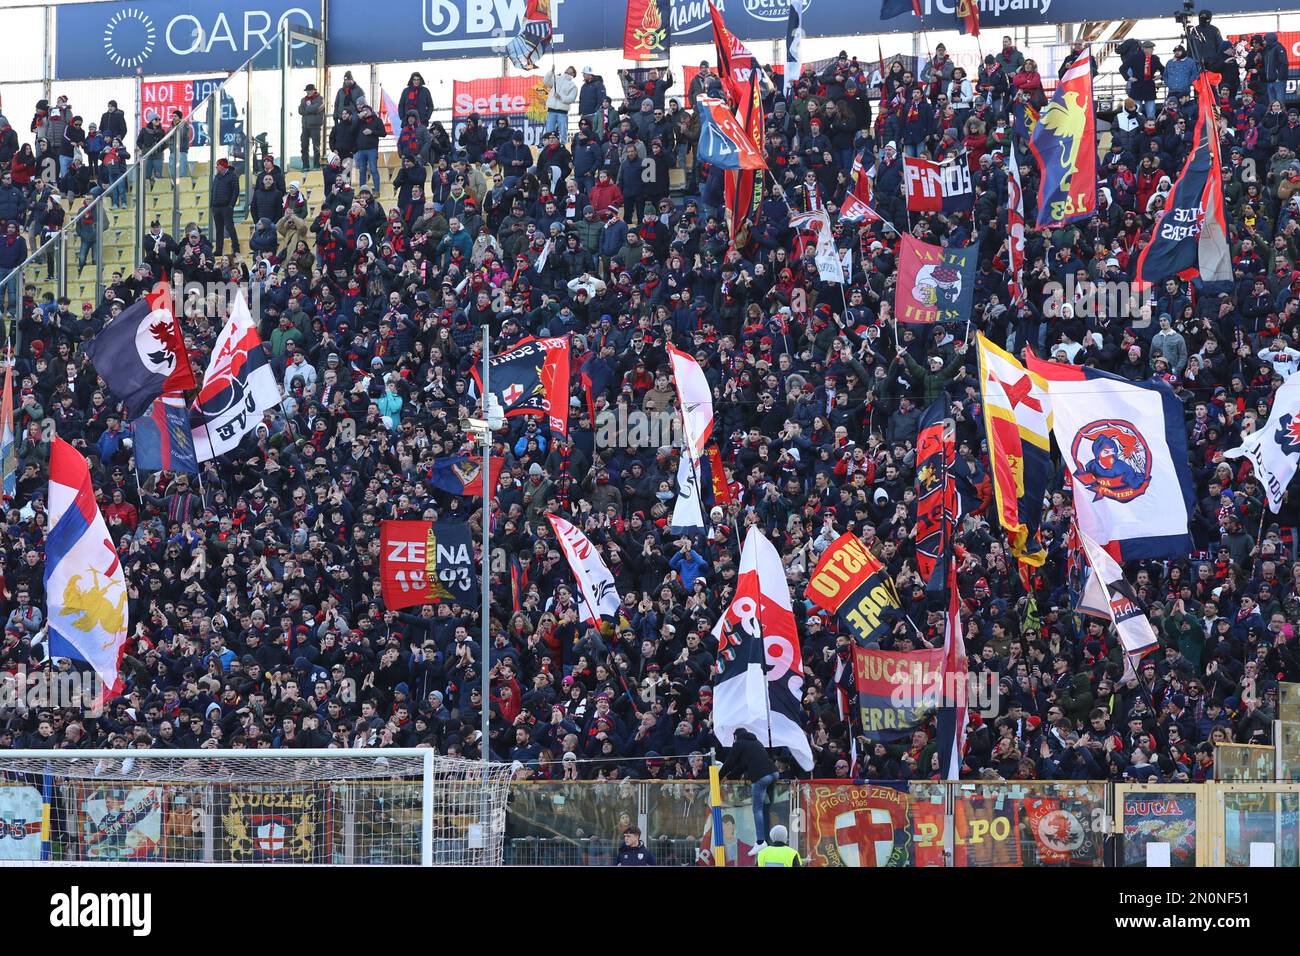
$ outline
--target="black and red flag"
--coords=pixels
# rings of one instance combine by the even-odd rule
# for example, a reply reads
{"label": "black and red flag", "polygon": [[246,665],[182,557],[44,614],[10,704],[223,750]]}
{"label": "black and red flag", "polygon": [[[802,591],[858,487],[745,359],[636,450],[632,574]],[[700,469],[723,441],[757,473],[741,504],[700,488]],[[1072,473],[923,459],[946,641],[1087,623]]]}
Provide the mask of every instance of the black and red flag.
{"label": "black and red flag", "polygon": [[948,586],[948,566],[946,562],[952,531],[962,514],[962,496],[958,486],[960,480],[953,470],[955,458],[955,425],[948,416],[947,398],[941,397],[928,407],[921,420],[917,443],[917,465],[916,478],[917,516],[915,534],[916,559],[919,573],[928,591],[941,591]]}

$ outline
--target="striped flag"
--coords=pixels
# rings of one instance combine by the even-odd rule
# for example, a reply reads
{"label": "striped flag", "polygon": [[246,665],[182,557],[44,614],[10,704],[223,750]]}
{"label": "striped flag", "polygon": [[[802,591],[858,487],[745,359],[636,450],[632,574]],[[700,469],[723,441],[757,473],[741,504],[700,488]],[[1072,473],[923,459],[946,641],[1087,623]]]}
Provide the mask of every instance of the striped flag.
{"label": "striped flag", "polygon": [[959,780],[966,734],[968,715],[967,684],[968,663],[960,619],[956,559],[951,558],[949,579],[954,584],[949,589],[949,599],[945,625],[945,636],[941,669],[943,701],[937,715],[941,779],[951,781]]}
{"label": "striped flag", "polygon": [[1007,212],[1008,242],[1008,268],[1012,278],[1008,284],[1013,306],[1022,306],[1025,302],[1025,292],[1023,282],[1023,267],[1025,251],[1025,228],[1023,194],[1018,165],[1013,142],[1008,141],[1008,193]]}
{"label": "striped flag", "polygon": [[1052,472],[1050,453],[1051,412],[1045,381],[1025,369],[1012,355],[997,347],[981,333],[977,334],[981,394],[985,429],[998,517],[1014,555],[1019,561],[1038,567],[1046,561],[1039,537],[1043,501]]}
{"label": "striped flag", "polygon": [[2,488],[4,496],[11,499],[16,493],[16,450],[14,426],[13,389],[13,362],[11,356],[6,364],[3,398],[0,404],[0,476],[2,476]]}

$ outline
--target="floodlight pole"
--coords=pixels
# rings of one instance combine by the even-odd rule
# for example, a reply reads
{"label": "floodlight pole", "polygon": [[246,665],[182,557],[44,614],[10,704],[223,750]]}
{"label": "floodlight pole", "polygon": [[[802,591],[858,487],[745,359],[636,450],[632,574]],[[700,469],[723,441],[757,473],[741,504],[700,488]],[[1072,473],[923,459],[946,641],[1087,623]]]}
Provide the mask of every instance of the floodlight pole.
{"label": "floodlight pole", "polygon": [[[491,430],[485,426],[481,433],[482,522],[481,591],[481,655],[480,668],[481,690],[481,729],[482,739],[480,749],[486,787],[490,750],[489,743],[490,711],[490,681],[489,677],[490,645],[490,592],[489,579],[490,557],[490,513],[491,493],[490,468]],[[488,418],[490,330],[486,323],[482,329],[482,405],[484,420]],[[489,821],[484,819],[484,838]]]}

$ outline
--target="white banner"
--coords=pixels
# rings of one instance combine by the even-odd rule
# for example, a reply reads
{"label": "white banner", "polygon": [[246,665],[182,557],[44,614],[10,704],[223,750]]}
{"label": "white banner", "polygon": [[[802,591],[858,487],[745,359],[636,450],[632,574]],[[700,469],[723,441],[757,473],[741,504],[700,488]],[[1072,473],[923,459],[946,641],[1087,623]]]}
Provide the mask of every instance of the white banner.
{"label": "white banner", "polygon": [[678,491],[669,529],[673,535],[705,530],[706,526],[703,517],[700,493],[698,470],[690,454],[684,453],[680,456],[677,477]]}
{"label": "white banner", "polygon": [[264,412],[280,404],[281,394],[270,361],[241,291],[233,304],[230,318],[216,342],[197,398],[190,411],[195,449],[199,462],[210,460],[235,448],[243,436],[260,424]]}
{"label": "white banner", "polygon": [[668,344],[668,350],[685,433],[689,446],[688,452],[693,459],[698,460],[712,434],[714,419],[711,387],[700,365],[691,355]]}
{"label": "white banner", "polygon": [[40,790],[33,786],[11,785],[0,785],[0,861],[33,861],[41,858],[44,811],[45,804]]}
{"label": "white banner", "polygon": [[1225,458],[1248,457],[1265,490],[1270,510],[1275,514],[1280,512],[1283,496],[1297,469],[1297,462],[1300,455],[1300,371],[1289,377],[1275,395],[1270,416],[1267,423],[1242,439],[1241,445],[1225,452]]}
{"label": "white banner", "polygon": [[602,618],[613,618],[617,613],[620,603],[613,576],[590,541],[583,532],[566,520],[555,515],[547,515],[561,548],[578,585],[581,594],[584,619],[593,624],[599,624]]}

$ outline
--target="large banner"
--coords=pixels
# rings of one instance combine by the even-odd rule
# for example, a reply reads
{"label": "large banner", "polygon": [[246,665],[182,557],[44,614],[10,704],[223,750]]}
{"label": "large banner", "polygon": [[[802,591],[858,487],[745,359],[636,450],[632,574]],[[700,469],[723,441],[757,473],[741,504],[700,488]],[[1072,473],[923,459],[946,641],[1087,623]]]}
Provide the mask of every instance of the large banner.
{"label": "large banner", "polygon": [[[137,68],[149,76],[226,72],[233,71],[273,40],[284,24],[319,29],[321,3],[295,0],[179,0],[131,0],[127,2],[97,2],[56,6],[55,51],[56,77],[62,80],[136,75]],[[351,62],[371,62],[368,57]],[[376,15],[372,5],[367,17]],[[272,57],[268,67],[278,66]]]}
{"label": "large banner", "polygon": [[117,861],[153,861],[161,858],[162,827],[162,788],[153,786],[128,787],[123,784],[107,784],[101,787],[90,786],[82,787],[76,805],[78,810],[81,859]]}
{"label": "large banner", "polygon": [[455,80],[453,86],[453,139],[458,139],[471,113],[477,113],[486,127],[491,128],[498,117],[505,117],[511,127],[524,130],[525,144],[539,148],[546,117],[546,88],[537,76],[512,76],[467,81]]}
{"label": "large banner", "polygon": [[45,821],[45,803],[41,791],[37,787],[20,785],[1,785],[0,790],[0,861],[33,861],[42,859],[43,840],[48,839],[48,827]]}
{"label": "large banner", "polygon": [[327,785],[301,785],[242,787],[228,791],[220,811],[219,838],[217,844],[218,861],[240,863],[326,863],[330,859],[327,824],[329,798]]}
{"label": "large banner", "polygon": [[908,652],[892,652],[866,649],[854,646],[854,678],[859,697],[863,732],[871,740],[888,742],[906,739],[934,705],[926,705],[927,697],[937,700],[935,689],[941,685],[942,648]]}
{"label": "large banner", "polygon": [[[114,0],[56,5],[56,76],[58,80],[134,76],[138,67],[151,76],[229,71],[238,67],[274,37],[283,21],[319,30],[321,3],[292,0]],[[393,0],[377,6],[372,0],[328,0],[327,61],[335,65],[504,55],[506,40],[519,34],[526,0]],[[911,12],[881,21],[878,6],[846,0],[809,0],[802,19],[805,36],[814,37],[916,32],[952,17],[953,0],[919,0],[924,23]],[[598,0],[553,0],[554,44],[558,53],[623,48],[627,5]],[[1132,15],[1132,6],[1119,0],[980,0],[981,25],[991,33],[999,28],[1096,20],[1122,20]],[[788,8],[784,0],[731,0],[726,4],[729,26],[742,40],[784,40]],[[670,0],[669,40],[673,43],[708,43],[710,24],[707,0]],[[1208,0],[1200,5],[1218,14],[1274,10],[1277,5],[1259,0]],[[346,25],[382,23],[383,29],[356,29]]]}
{"label": "large banner", "polygon": [[811,866],[886,867],[905,867],[910,865],[909,793],[904,784],[902,789],[870,783],[850,785],[837,781],[813,781],[802,784],[801,804],[804,808],[807,837],[807,864]]}
{"label": "large banner", "polygon": [[391,610],[417,605],[446,601],[472,605],[476,594],[471,528],[465,523],[435,523],[430,521],[384,520],[381,524],[381,570],[382,592],[385,608]]}
{"label": "large banner", "polygon": [[1083,801],[1056,796],[1024,799],[1022,805],[1026,822],[1033,836],[1038,865],[1102,866],[1103,836],[1099,825],[1100,819],[1094,819],[1093,809],[1102,810],[1103,802],[1100,792],[1096,801]]}

